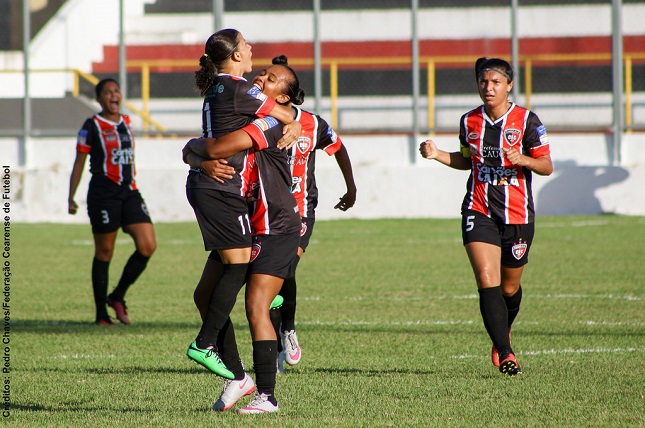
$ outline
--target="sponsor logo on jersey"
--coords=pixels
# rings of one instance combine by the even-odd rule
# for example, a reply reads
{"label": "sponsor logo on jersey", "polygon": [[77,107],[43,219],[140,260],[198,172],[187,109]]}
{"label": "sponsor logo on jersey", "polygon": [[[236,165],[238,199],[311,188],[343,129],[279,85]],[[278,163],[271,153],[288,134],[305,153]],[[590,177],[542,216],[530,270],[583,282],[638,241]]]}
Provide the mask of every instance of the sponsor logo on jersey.
{"label": "sponsor logo on jersey", "polygon": [[260,88],[254,85],[248,90],[250,91],[246,92],[253,97],[255,98],[263,101],[267,99],[267,96],[261,92]]}
{"label": "sponsor logo on jersey", "polygon": [[299,166],[300,165],[306,165],[307,161],[307,157],[303,156],[288,156],[288,161],[287,161],[289,165]]}
{"label": "sponsor logo on jersey", "polygon": [[212,87],[210,92],[213,93],[217,94],[219,93],[223,93],[225,88],[223,84],[220,82],[217,83],[217,84]]}
{"label": "sponsor logo on jersey", "polygon": [[130,165],[134,163],[134,148],[126,148],[124,149],[113,149],[111,152],[111,163],[114,165]]}
{"label": "sponsor logo on jersey", "polygon": [[541,145],[549,144],[549,140],[548,135],[546,129],[544,125],[540,125],[536,130]]}
{"label": "sponsor logo on jersey", "polygon": [[292,185],[290,186],[292,194],[293,193],[298,193],[302,192],[302,189],[301,184],[304,180],[304,177],[300,176],[293,176],[292,179]]}
{"label": "sponsor logo on jersey", "polygon": [[81,129],[78,134],[77,142],[80,144],[85,145],[86,145],[87,135],[88,137],[88,131],[84,129]]}
{"label": "sponsor logo on jersey", "polygon": [[261,251],[261,247],[262,245],[261,241],[260,241],[253,243],[252,248],[252,250],[250,260],[252,262],[258,257]]}
{"label": "sponsor logo on jersey", "polygon": [[506,168],[502,166],[490,166],[480,163],[477,166],[477,177],[480,182],[486,182],[492,185],[507,186],[519,186],[519,182],[517,177],[518,173],[518,170],[513,168]]}
{"label": "sponsor logo on jersey", "polygon": [[307,226],[306,222],[302,222],[301,225],[300,235],[301,237],[304,236],[307,230]]}
{"label": "sponsor logo on jersey", "polygon": [[103,138],[104,138],[106,142],[113,142],[117,140],[118,139],[118,135],[115,130],[111,129],[107,130],[102,131]]}
{"label": "sponsor logo on jersey", "polygon": [[470,140],[478,140],[479,138],[479,134],[475,132],[470,132],[472,133],[469,133],[467,138]]}
{"label": "sponsor logo on jersey", "polygon": [[273,127],[278,125],[278,120],[270,116],[261,119],[257,119],[252,123],[254,124],[260,129],[264,132]]}
{"label": "sponsor logo on jersey", "polygon": [[499,147],[495,146],[483,146],[481,149],[481,156],[484,158],[494,158],[496,159],[500,157],[501,151]]}
{"label": "sponsor logo on jersey", "polygon": [[506,129],[503,134],[506,141],[509,145],[514,146],[516,143],[520,141],[521,135],[521,131],[516,129]]}
{"label": "sponsor logo on jersey", "polygon": [[513,256],[518,260],[522,259],[522,258],[526,253],[528,247],[527,244],[520,239],[519,242],[514,244],[511,249]]}
{"label": "sponsor logo on jersey", "polygon": [[306,136],[300,136],[296,144],[298,149],[301,153],[305,154],[311,151],[313,144],[310,138]]}
{"label": "sponsor logo on jersey", "polygon": [[336,133],[335,132],[332,128],[328,128],[327,133],[328,137],[329,136],[333,143],[336,143],[337,139],[338,138]]}

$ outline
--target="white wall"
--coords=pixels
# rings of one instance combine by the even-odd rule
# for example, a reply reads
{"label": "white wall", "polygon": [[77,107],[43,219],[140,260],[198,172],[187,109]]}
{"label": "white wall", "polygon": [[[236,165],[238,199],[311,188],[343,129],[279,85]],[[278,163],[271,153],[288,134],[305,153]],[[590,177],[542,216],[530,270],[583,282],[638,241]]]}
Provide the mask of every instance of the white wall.
{"label": "white wall", "polygon": [[[358,189],[357,205],[345,213],[332,209],[345,190],[343,180],[334,158],[318,152],[317,175],[320,191],[320,202],[317,214],[319,219],[350,218],[425,217],[454,218],[459,216],[459,207],[465,191],[467,172],[452,170],[435,162],[419,158],[417,148],[420,141],[412,142],[407,136],[351,136],[343,139],[351,157]],[[645,215],[645,198],[633,196],[642,194],[642,185],[645,181],[645,139],[642,134],[623,135],[623,166],[608,166],[611,152],[611,138],[601,134],[551,134],[551,143],[555,172],[549,177],[534,177],[534,189],[538,214],[588,214],[611,213],[631,215]],[[76,199],[81,208],[76,216],[67,215],[67,199],[69,176],[75,153],[75,139],[33,139],[28,142],[26,167],[19,167],[18,141],[14,139],[0,139],[0,166],[9,166],[9,187],[3,187],[3,193],[10,196],[12,222],[87,222],[85,199],[89,174],[85,172]],[[194,221],[193,213],[185,198],[185,179],[187,170],[181,161],[180,151],[186,141],[174,139],[151,139],[137,138],[138,184],[156,222]],[[441,136],[434,139],[441,149],[454,150],[457,146],[456,137]]]}

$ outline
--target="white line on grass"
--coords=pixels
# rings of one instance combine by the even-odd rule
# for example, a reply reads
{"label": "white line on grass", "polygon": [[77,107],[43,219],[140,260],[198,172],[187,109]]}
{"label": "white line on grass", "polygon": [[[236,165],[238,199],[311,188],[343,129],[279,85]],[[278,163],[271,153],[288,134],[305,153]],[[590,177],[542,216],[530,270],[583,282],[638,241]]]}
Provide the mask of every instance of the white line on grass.
{"label": "white line on grass", "polygon": [[[383,326],[402,325],[406,326],[423,325],[470,325],[475,324],[475,320],[426,320],[404,321],[364,321],[360,320],[354,321],[328,321],[314,320],[312,321],[298,321],[297,325],[323,325],[327,326],[332,325],[352,325],[361,326],[365,325],[376,326]],[[585,321],[578,321],[579,324],[609,326],[620,326],[641,327],[645,326],[644,322],[626,322],[622,321],[616,322],[598,321],[589,320]],[[517,321],[514,325],[539,325],[540,323],[536,321]],[[565,323],[570,324],[567,320]]]}
{"label": "white line on grass", "polygon": [[[570,354],[579,354],[602,353],[619,353],[640,352],[645,351],[645,348],[630,347],[626,348],[602,348],[580,349],[553,349],[533,351],[521,351],[514,353],[517,355],[533,356],[538,355],[547,355]],[[456,359],[487,358],[489,356],[477,355],[455,355],[450,358]]]}
{"label": "white line on grass", "polygon": [[381,325],[386,326],[400,326],[423,325],[471,325],[475,322],[471,320],[447,321],[438,320],[434,321],[421,320],[413,321],[322,321],[318,320],[316,321],[300,321],[296,323],[299,325],[339,325],[344,326],[351,325],[362,326],[364,325],[377,326]]}
{"label": "white line on grass", "polygon": [[[476,294],[469,294],[467,295],[448,295],[426,296],[398,297],[383,297],[361,296],[340,298],[352,301],[412,301],[435,300],[444,300],[453,299],[457,300],[464,299],[477,299],[480,297]],[[530,294],[526,293],[525,296],[532,299],[591,299],[614,300],[639,301],[645,300],[645,297],[630,295],[613,295],[615,294],[601,295],[571,294]],[[324,299],[319,296],[309,297],[298,298],[301,300],[319,301]]]}
{"label": "white line on grass", "polygon": [[[201,242],[201,240],[197,239],[188,240],[184,239],[173,239],[165,241],[157,239],[157,242],[162,244],[175,245],[192,245]],[[81,240],[72,240],[70,244],[74,246],[94,246],[94,241],[87,239],[83,239]],[[124,245],[132,243],[132,239],[127,238],[117,238],[116,243],[118,245]]]}
{"label": "white line on grass", "polygon": [[100,354],[74,354],[68,355],[64,354],[62,355],[54,356],[51,358],[58,359],[99,359],[110,358],[108,359],[116,358],[116,355],[112,354],[106,354],[108,355]]}
{"label": "white line on grass", "polygon": [[576,227],[601,226],[609,225],[609,222],[605,220],[592,220],[588,221],[576,221],[569,223],[562,222],[552,223],[540,223],[538,227],[545,228],[553,228]]}

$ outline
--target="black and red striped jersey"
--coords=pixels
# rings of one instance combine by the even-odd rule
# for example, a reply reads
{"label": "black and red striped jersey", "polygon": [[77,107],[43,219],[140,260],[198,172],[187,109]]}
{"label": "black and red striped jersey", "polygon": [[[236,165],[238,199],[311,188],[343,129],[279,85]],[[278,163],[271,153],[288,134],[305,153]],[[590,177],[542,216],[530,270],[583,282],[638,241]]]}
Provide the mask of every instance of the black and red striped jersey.
{"label": "black and red striped jersey", "polygon": [[287,161],[287,152],[277,148],[277,143],[282,136],[282,126],[274,117],[267,117],[263,119],[257,119],[243,129],[250,135],[254,143],[254,155],[255,159],[254,178],[250,195],[250,203],[249,212],[251,216],[251,223],[254,235],[286,235],[300,232],[301,226],[301,219],[296,201],[291,191],[292,178]]}
{"label": "black and red striped jersey", "polygon": [[470,156],[472,163],[471,173],[467,183],[467,191],[462,204],[462,212],[471,209],[507,224],[525,224],[534,222],[535,213],[532,189],[532,172],[526,168],[513,165],[505,158],[503,149],[513,147],[523,154],[535,158],[550,154],[549,139],[546,129],[535,113],[512,103],[507,113],[495,121],[491,120],[486,113],[483,105],[463,115],[460,122],[460,142],[463,155]]}
{"label": "black and red striped jersey", "polygon": [[[242,77],[225,74],[220,74],[215,77],[214,82],[204,99],[202,111],[202,137],[212,137],[217,138],[242,128],[252,122],[255,118],[267,116],[276,105],[274,101],[264,95],[258,87],[252,84]],[[243,196],[247,193],[248,185],[249,164],[251,160],[247,151],[242,151],[226,159],[229,166],[233,167],[236,172],[232,179],[220,183],[195,169],[190,171],[186,186],[192,188],[210,188],[225,191]]]}
{"label": "black and red striped jersey", "polygon": [[298,204],[299,212],[301,217],[315,217],[315,209],[318,203],[318,191],[315,176],[315,150],[323,150],[330,156],[335,154],[342,145],[342,141],[327,122],[319,116],[295,107],[295,119],[302,125],[301,134],[296,144],[289,150],[288,161],[292,176],[292,192]]}
{"label": "black and red striped jersey", "polygon": [[76,151],[90,155],[90,172],[94,175],[104,175],[116,184],[128,185],[132,190],[136,190],[135,147],[134,139],[130,125],[130,117],[121,114],[119,122],[113,122],[104,118],[99,113],[86,120],[79,132],[77,138]]}

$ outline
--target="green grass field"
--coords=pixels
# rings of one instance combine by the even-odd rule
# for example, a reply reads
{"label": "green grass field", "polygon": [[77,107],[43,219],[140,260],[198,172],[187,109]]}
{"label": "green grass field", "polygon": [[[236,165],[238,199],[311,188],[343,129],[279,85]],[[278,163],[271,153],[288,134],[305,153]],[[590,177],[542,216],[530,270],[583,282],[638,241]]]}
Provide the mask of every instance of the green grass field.
{"label": "green grass field", "polygon": [[[490,342],[481,323],[475,283],[461,243],[458,220],[317,221],[313,241],[299,266],[297,326],[304,360],[278,377],[276,392],[281,412],[272,415],[240,416],[233,412],[213,413],[209,408],[220,392],[221,380],[185,358],[185,350],[201,325],[191,295],[206,258],[196,224],[157,224],[158,251],[127,297],[132,326],[95,327],[90,281],[90,268],[93,250],[89,225],[11,224],[10,359],[4,361],[5,393],[9,379],[10,416],[1,418],[3,425],[21,427],[189,427],[193,426],[330,427],[630,427],[645,426],[645,232],[645,217],[600,216],[596,217],[539,217],[536,236],[523,281],[524,303],[513,330],[513,345],[525,374],[514,378],[501,375],[489,362]],[[240,350],[247,367],[252,366],[252,352],[241,298],[234,312]],[[109,276],[112,289],[133,246],[125,235],[120,236]]]}

